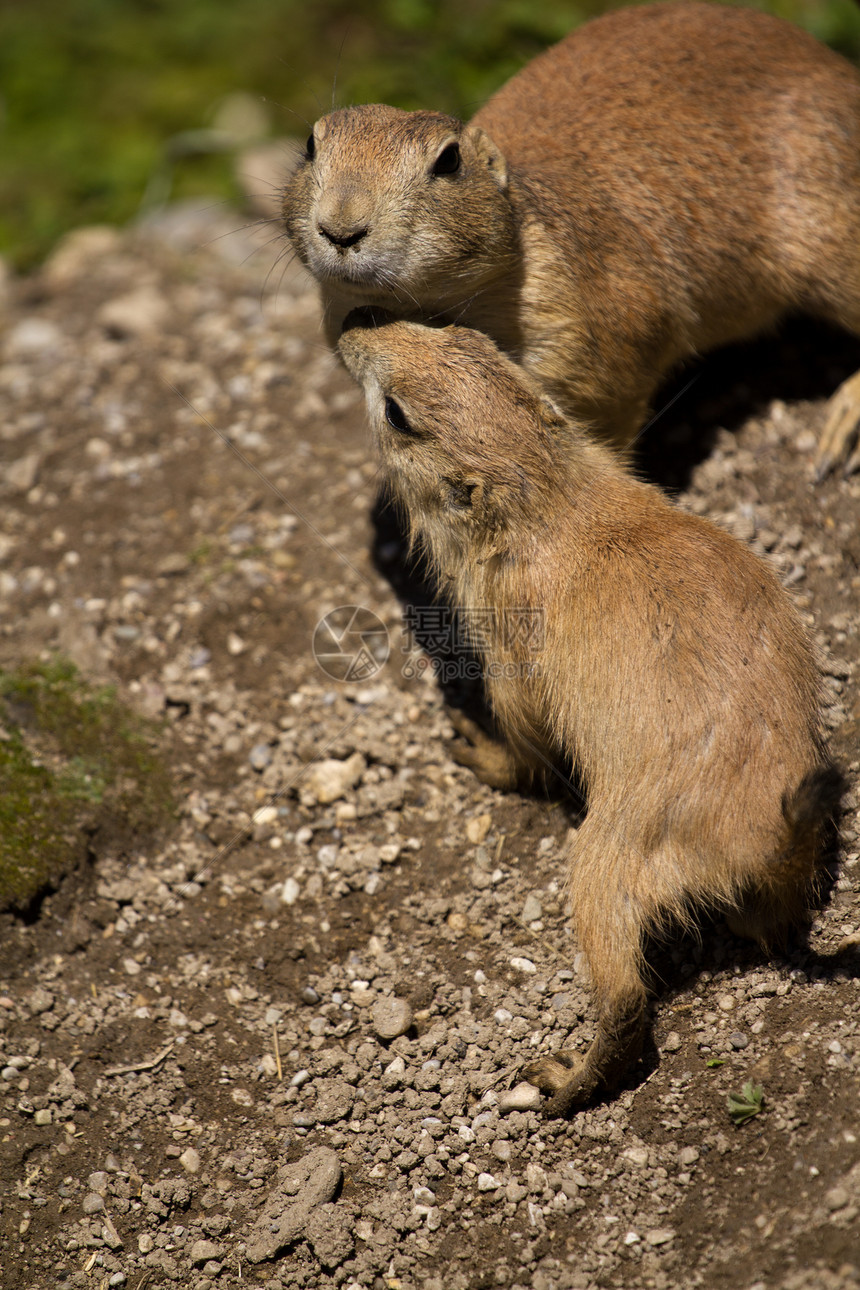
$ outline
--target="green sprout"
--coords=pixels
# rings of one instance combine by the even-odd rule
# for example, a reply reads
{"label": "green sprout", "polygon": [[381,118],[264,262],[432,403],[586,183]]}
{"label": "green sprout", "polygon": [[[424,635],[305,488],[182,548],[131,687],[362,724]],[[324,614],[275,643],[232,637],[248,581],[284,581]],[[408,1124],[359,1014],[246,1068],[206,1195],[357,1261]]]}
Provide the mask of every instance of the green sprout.
{"label": "green sprout", "polygon": [[727,1098],[727,1105],[730,1117],[736,1125],[740,1125],[759,1113],[762,1109],[764,1098],[763,1088],[748,1081],[743,1086],[740,1093],[730,1093]]}

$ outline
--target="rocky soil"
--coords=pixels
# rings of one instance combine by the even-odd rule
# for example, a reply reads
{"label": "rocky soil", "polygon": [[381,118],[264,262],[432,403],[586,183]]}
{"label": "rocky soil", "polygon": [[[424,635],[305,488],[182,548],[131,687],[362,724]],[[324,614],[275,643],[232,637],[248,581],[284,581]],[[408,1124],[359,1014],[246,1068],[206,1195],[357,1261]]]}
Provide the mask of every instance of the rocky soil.
{"label": "rocky soil", "polygon": [[[155,845],[99,851],[24,919],[7,914],[0,927],[0,1274],[5,1289],[130,1286],[471,1290],[476,1287],[830,1290],[860,1283],[860,980],[860,879],[856,796],[847,799],[840,864],[805,945],[769,962],[717,920],[654,949],[653,1044],[621,1095],[562,1124],[545,1119],[517,1072],[536,1054],[590,1041],[594,1023],[587,982],[562,909],[562,852],[574,802],[500,794],[480,785],[450,757],[451,730],[433,670],[402,630],[397,534],[371,524],[376,472],[358,395],[322,344],[315,294],[269,231],[237,231],[239,216],[177,207],[137,231],[85,230],[69,238],[37,276],[4,282],[0,315],[0,668],[59,650],[142,712],[162,719],[179,817]],[[713,362],[648,434],[642,467],[773,560],[816,634],[825,659],[828,724],[853,784],[859,765],[860,479],[813,481],[812,452],[825,415],[822,397],[859,359],[845,340],[792,328],[784,339]],[[726,1103],[750,1079],[765,1092],[761,1113],[736,1126]],[[336,618],[323,671],[311,645],[320,619],[344,605],[365,611]],[[358,665],[348,681],[339,651]]]}

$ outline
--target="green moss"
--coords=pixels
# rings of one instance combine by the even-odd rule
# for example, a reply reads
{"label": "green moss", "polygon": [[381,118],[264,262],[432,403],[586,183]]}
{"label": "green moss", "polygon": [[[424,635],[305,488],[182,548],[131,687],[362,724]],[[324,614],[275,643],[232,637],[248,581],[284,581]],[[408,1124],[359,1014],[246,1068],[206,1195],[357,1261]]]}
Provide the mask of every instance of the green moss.
{"label": "green moss", "polygon": [[28,664],[12,672],[0,671],[0,907],[24,911],[86,857],[99,838],[119,842],[148,836],[172,814],[169,775],[156,751],[159,729],[122,706],[111,687],[86,685],[70,662],[60,659]]}

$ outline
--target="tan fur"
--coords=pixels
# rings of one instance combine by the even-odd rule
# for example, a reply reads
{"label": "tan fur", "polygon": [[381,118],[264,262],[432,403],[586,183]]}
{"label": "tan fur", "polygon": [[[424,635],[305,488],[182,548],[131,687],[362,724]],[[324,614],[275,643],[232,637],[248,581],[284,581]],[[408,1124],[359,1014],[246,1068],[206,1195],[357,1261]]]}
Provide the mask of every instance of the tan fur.
{"label": "tan fur", "polygon": [[[335,111],[314,126],[314,158],[305,157],[285,187],[285,227],[300,257],[320,281],[329,338],[335,344],[345,313],[358,304],[380,304],[404,317],[458,322],[484,331],[528,369],[563,408],[616,446],[627,445],[641,427],[659,382],[681,359],[768,329],[789,311],[805,310],[860,334],[860,77],[850,64],[795,27],[768,14],[721,5],[682,3],[625,8],[587,24],[531,62],[487,103],[469,125],[442,114],[371,105]],[[844,454],[856,430],[860,385],[844,386],[820,452],[822,466]],[[434,163],[451,143],[460,147],[461,163],[454,173],[433,174]]]}
{"label": "tan fur", "polygon": [[[559,415],[527,376],[479,332],[394,321],[376,326],[361,311],[347,322],[339,350],[348,368],[365,387],[371,423],[392,490],[423,539],[450,600],[467,611],[494,609],[497,622],[514,625],[524,609],[542,613],[546,637],[537,653],[514,631],[500,631],[483,647],[489,697],[507,748],[487,748],[487,777],[500,787],[569,759],[587,784],[588,816],[569,838],[567,880],[575,931],[588,960],[600,1015],[598,1038],[575,1073],[571,1054],[536,1064],[529,1077],[554,1095],[550,1110],[562,1114],[622,1078],[642,1042],[646,993],[639,964],[644,933],[689,915],[690,902],[730,909],[742,929],[768,945],[802,914],[816,864],[821,824],[839,790],[822,748],[818,665],[798,617],[770,568],[723,530],[670,504],[658,490],[631,477],[613,454]],[[407,433],[389,424],[385,410],[408,421]],[[481,772],[481,749],[471,759]]]}

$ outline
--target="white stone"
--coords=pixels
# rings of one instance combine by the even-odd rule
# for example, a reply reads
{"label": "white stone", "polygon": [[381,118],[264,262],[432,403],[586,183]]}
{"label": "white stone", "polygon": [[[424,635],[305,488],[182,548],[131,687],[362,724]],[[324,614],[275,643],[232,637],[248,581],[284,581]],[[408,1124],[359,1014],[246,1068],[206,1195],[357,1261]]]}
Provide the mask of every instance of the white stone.
{"label": "white stone", "polygon": [[167,321],[168,303],[164,296],[151,286],[143,286],[106,302],[100,308],[97,315],[99,323],[106,328],[123,335],[140,336],[157,331]]}
{"label": "white stone", "polygon": [[537,1110],[540,1105],[541,1099],[540,1091],[534,1086],[526,1082],[522,1082],[500,1096],[498,1103],[498,1110],[502,1113],[507,1113],[515,1111]]}
{"label": "white stone", "polygon": [[285,881],[281,890],[281,902],[289,906],[295,904],[300,894],[300,885],[294,877],[289,877]]}
{"label": "white stone", "polygon": [[490,830],[492,819],[490,815],[485,813],[471,819],[467,822],[466,829],[467,840],[474,845],[479,845],[485,840]]}
{"label": "white stone", "polygon": [[193,1174],[199,1173],[201,1165],[201,1160],[198,1151],[193,1147],[189,1147],[179,1156],[179,1161],[182,1166],[188,1173]]}
{"label": "white stone", "polygon": [[26,493],[30,491],[37,479],[41,461],[40,453],[30,453],[9,464],[5,469],[3,475],[4,481],[9,488],[17,492]]}
{"label": "white stone", "polygon": [[543,911],[541,903],[534,894],[529,894],[524,903],[521,916],[523,921],[528,923],[540,920],[542,916]]}
{"label": "white stone", "polygon": [[301,798],[308,804],[330,804],[342,797],[359,782],[366,768],[365,758],[357,752],[346,760],[325,759],[310,766],[301,783]]}
{"label": "white stone", "polygon": [[34,317],[24,319],[11,329],[6,339],[6,350],[8,354],[17,356],[42,352],[55,348],[62,341],[62,333],[55,323]]}
{"label": "white stone", "polygon": [[644,1167],[648,1164],[649,1156],[647,1148],[643,1147],[633,1147],[623,1151],[623,1157],[639,1167]]}

